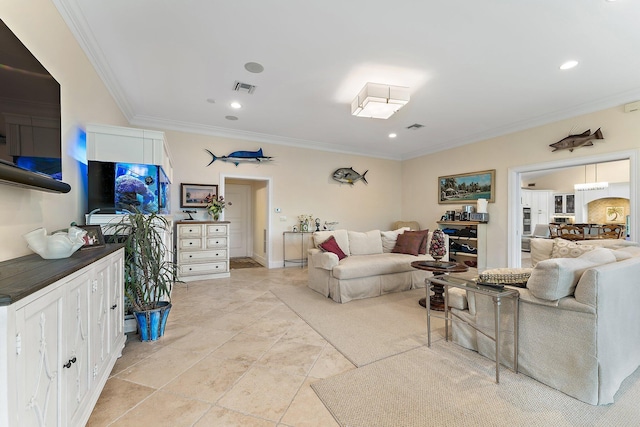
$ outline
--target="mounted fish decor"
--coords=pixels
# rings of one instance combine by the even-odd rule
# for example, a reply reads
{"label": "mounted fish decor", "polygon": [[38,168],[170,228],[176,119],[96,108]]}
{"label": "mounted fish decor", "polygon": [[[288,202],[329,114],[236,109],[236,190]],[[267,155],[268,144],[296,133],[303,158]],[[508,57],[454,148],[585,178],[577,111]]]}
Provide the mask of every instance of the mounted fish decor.
{"label": "mounted fish decor", "polygon": [[237,151],[233,152],[226,156],[217,156],[207,149],[206,150],[213,158],[207,166],[211,165],[216,160],[233,163],[237,166],[241,163],[260,163],[265,162],[272,161],[273,158],[268,156],[264,156],[261,148],[257,151]]}
{"label": "mounted fish decor", "polygon": [[353,185],[356,181],[361,180],[365,183],[368,184],[367,180],[366,180],[365,176],[368,170],[363,173],[362,175],[357,172],[351,167],[349,168],[340,168],[335,171],[332,176],[333,179],[341,183],[347,183]]}
{"label": "mounted fish decor", "polygon": [[555,143],[548,145],[554,148],[553,152],[568,149],[571,153],[576,148],[584,146],[593,146],[593,140],[600,140],[604,138],[600,128],[592,134],[590,133],[590,129],[581,134],[570,135]]}

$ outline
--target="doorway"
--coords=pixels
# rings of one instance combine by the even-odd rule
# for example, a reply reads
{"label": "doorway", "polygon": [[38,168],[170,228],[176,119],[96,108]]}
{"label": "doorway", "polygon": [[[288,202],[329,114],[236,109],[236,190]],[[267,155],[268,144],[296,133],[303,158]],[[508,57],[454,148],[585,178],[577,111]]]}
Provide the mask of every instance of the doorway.
{"label": "doorway", "polygon": [[270,268],[270,216],[271,194],[272,189],[271,178],[251,177],[245,176],[220,174],[220,193],[231,206],[224,211],[223,219],[230,222],[229,228],[230,248],[230,258],[250,258],[262,265]]}
{"label": "doorway", "polygon": [[637,214],[639,207],[637,193],[638,165],[638,152],[634,150],[573,159],[567,159],[551,162],[509,168],[508,175],[508,217],[509,229],[517,231],[508,235],[508,267],[520,267],[522,263],[521,244],[522,236],[520,224],[522,223],[522,210],[520,204],[522,174],[537,172],[558,170],[563,168],[587,165],[622,160],[629,160],[629,184],[630,196],[629,201],[631,212],[635,214],[630,216],[629,225],[631,232],[630,239],[636,241],[639,235],[637,229]]}

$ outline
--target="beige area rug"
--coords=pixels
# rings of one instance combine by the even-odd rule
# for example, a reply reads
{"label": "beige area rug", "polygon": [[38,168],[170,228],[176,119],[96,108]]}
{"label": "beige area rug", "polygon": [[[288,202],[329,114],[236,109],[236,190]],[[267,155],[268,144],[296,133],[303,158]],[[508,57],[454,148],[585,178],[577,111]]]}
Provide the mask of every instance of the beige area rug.
{"label": "beige area rug", "polygon": [[504,367],[500,372],[500,384],[495,383],[495,365],[492,361],[452,343],[441,340],[433,344],[431,348],[421,347],[312,384],[314,390],[342,427],[378,427],[398,426],[407,427],[448,426],[637,426],[640,421],[640,369],[628,378],[616,395],[614,404],[605,406],[593,406],[579,401],[521,374],[516,374]]}
{"label": "beige area rug", "polygon": [[230,258],[229,262],[230,264],[230,269],[234,269],[251,268],[263,267],[263,266],[251,258]]}
{"label": "beige area rug", "polygon": [[[273,293],[278,297],[356,366],[360,367],[376,361],[426,345],[426,310],[418,305],[418,300],[425,295],[425,290],[421,289],[389,294],[378,297],[351,301],[344,304],[337,303],[304,286],[305,287],[272,289]],[[432,325],[432,330],[445,326],[443,320],[435,319]]]}

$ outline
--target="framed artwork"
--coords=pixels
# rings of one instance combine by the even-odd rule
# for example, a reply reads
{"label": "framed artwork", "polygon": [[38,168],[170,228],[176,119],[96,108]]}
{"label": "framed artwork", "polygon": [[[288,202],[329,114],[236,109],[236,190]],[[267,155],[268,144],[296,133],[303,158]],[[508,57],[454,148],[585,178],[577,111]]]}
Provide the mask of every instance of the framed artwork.
{"label": "framed artwork", "polygon": [[102,230],[100,225],[82,225],[77,227],[85,230],[87,233],[84,237],[85,242],[80,249],[94,248],[103,247],[105,246],[105,239],[103,235]]}
{"label": "framed artwork", "polygon": [[206,207],[206,203],[205,198],[208,196],[217,197],[218,193],[218,185],[194,184],[187,184],[181,183],[181,188],[180,207]]}
{"label": "framed artwork", "polygon": [[606,223],[620,223],[625,221],[624,207],[606,207]]}
{"label": "framed artwork", "polygon": [[438,204],[459,204],[480,199],[485,199],[489,202],[495,202],[495,170],[484,171],[438,177],[438,185],[439,193]]}

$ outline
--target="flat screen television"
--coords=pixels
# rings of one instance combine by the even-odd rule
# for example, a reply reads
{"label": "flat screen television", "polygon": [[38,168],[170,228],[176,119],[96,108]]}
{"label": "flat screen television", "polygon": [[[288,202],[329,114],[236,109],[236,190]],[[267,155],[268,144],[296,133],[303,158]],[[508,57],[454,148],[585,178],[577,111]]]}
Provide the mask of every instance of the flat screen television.
{"label": "flat screen television", "polygon": [[0,182],[55,192],[69,192],[70,186],[62,181],[60,85],[13,33],[1,19],[0,22]]}

